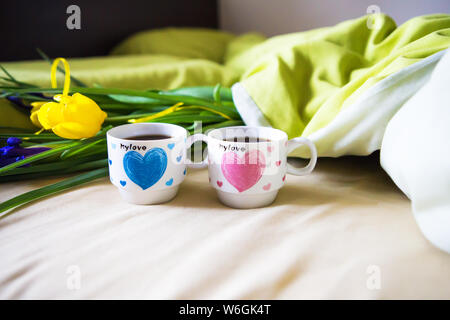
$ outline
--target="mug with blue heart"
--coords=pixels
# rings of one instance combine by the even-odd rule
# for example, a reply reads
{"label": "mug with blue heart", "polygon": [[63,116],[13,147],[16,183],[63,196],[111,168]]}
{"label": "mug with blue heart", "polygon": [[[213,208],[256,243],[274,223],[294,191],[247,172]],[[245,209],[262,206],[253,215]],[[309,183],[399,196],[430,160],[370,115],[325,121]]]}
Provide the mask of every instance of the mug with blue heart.
{"label": "mug with blue heart", "polygon": [[186,175],[186,166],[198,167],[204,164],[193,164],[186,157],[186,152],[195,140],[194,135],[188,138],[186,129],[177,125],[161,123],[137,123],[119,126],[109,130],[107,136],[110,180],[118,189],[123,198],[130,203],[141,204],[154,204],[166,202],[175,197],[179,187]]}

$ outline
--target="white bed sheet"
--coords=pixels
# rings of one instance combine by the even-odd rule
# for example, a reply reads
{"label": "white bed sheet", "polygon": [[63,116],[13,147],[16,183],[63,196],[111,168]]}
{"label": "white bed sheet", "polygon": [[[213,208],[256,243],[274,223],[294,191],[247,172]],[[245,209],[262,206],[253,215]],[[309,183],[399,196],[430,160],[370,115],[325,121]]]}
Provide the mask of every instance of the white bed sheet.
{"label": "white bed sheet", "polygon": [[[289,176],[275,203],[267,208],[247,210],[230,209],[220,204],[208,183],[207,170],[190,171],[175,200],[166,204],[154,206],[136,206],[123,202],[115,188],[106,178],[73,190],[14,210],[13,214],[0,221],[0,299],[55,298],[59,299],[134,298],[250,299],[357,298],[361,299],[394,298],[450,298],[450,256],[432,246],[422,235],[411,212],[409,201],[382,170],[376,155],[365,158],[350,157],[335,159],[319,159],[318,167],[312,175],[304,177]],[[0,184],[0,201],[5,200],[17,194],[46,184],[54,180]]]}

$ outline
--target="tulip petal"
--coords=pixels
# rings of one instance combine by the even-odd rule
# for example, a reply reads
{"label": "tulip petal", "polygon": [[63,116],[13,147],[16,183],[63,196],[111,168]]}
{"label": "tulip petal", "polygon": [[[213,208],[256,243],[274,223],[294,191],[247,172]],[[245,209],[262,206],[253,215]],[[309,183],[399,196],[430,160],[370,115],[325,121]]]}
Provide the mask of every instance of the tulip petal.
{"label": "tulip petal", "polygon": [[63,105],[59,103],[53,102],[49,102],[41,106],[41,107],[38,112],[38,120],[42,126],[42,127],[46,129],[50,129],[59,123],[63,122],[64,120],[62,111]]}
{"label": "tulip petal", "polygon": [[42,127],[38,119],[38,112],[36,111],[37,112],[32,112],[30,116],[30,119],[32,123],[36,126],[40,128],[42,128]]}
{"label": "tulip petal", "polygon": [[75,139],[88,138],[94,136],[100,129],[101,124],[94,126],[88,126],[75,122],[62,122],[52,128],[53,132],[59,136],[68,139]]}
{"label": "tulip petal", "polygon": [[103,123],[108,114],[102,111],[98,105],[91,99],[76,92],[72,97],[71,101],[67,103],[67,107],[64,111],[64,116],[66,121],[73,121],[88,125],[95,125],[99,123]]}
{"label": "tulip petal", "polygon": [[33,108],[32,107],[32,112],[34,112],[40,109],[44,104],[48,103],[48,101],[35,101],[37,102],[32,102],[31,105]]}
{"label": "tulip petal", "polygon": [[38,112],[43,105],[44,105],[49,102],[43,101],[35,101],[37,102],[32,102],[31,105],[33,107],[31,111],[30,118],[31,122],[36,126],[40,128],[42,128],[42,126],[39,121],[38,118]]}

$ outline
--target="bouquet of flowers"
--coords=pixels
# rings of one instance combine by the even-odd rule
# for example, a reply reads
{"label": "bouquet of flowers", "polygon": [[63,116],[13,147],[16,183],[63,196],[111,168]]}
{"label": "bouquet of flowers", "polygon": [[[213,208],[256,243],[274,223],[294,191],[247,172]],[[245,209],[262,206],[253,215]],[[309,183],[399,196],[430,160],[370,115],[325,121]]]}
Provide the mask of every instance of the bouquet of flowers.
{"label": "bouquet of flowers", "polygon": [[[70,66],[64,58],[58,58],[53,61],[51,69],[51,88],[42,88],[17,80],[4,68],[0,66],[6,76],[0,76],[0,98],[5,98],[12,102],[19,110],[29,113],[31,121],[38,127],[32,132],[17,128],[0,128],[9,132],[0,134],[0,183],[5,182],[33,179],[82,172],[56,183],[19,195],[0,204],[0,218],[5,217],[9,209],[108,175],[106,132],[111,128],[120,124],[143,122],[160,122],[176,124],[184,127],[190,132],[243,124],[232,100],[231,89],[223,87],[219,84],[214,87],[190,87],[166,91],[158,90],[137,90],[113,88],[104,88],[100,86],[88,87],[81,81],[70,75]],[[65,75],[64,88],[57,88],[56,74],[59,71]],[[57,67],[61,61],[65,68]],[[70,87],[71,81],[77,87]],[[42,52],[44,58],[51,62]]]}

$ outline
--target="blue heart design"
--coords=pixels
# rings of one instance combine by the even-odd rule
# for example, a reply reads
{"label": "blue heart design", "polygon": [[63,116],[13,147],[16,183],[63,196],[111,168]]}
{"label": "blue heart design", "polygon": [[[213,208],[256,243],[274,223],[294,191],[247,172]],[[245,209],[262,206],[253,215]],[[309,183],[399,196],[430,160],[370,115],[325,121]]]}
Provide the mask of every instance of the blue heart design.
{"label": "blue heart design", "polygon": [[187,170],[185,169],[183,173],[185,176],[186,174]]}
{"label": "blue heart design", "polygon": [[167,145],[170,150],[172,150],[174,148],[175,144],[176,143],[170,143]]}
{"label": "blue heart design", "polygon": [[126,184],[126,181],[122,180],[120,180],[120,184],[123,186],[127,185]]}
{"label": "blue heart design", "polygon": [[109,164],[112,165],[112,160],[109,160]]}
{"label": "blue heart design", "polygon": [[132,181],[144,190],[145,190],[157,183],[162,177],[167,167],[167,153],[161,148],[153,148],[146,152],[145,156],[143,156],[139,153],[135,151],[130,151],[126,153],[123,159],[123,164],[125,172],[130,179]]}
{"label": "blue heart design", "polygon": [[166,182],[167,187],[168,186],[171,186],[173,183],[173,178],[172,178]]}
{"label": "blue heart design", "polygon": [[182,158],[182,155],[181,155],[177,157],[176,158],[177,162],[180,162]]}
{"label": "blue heart design", "polygon": [[112,149],[116,149],[116,144],[112,143],[111,145]]}

